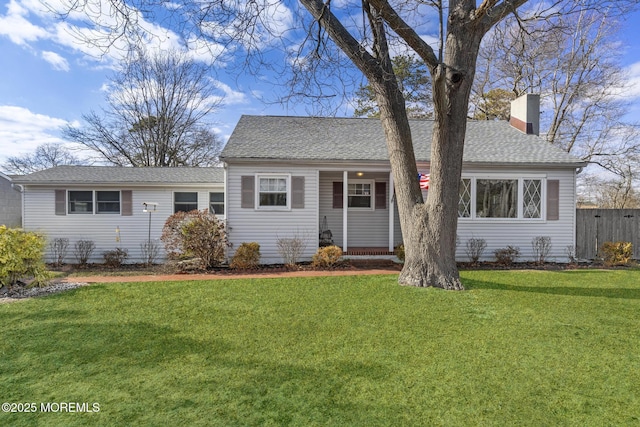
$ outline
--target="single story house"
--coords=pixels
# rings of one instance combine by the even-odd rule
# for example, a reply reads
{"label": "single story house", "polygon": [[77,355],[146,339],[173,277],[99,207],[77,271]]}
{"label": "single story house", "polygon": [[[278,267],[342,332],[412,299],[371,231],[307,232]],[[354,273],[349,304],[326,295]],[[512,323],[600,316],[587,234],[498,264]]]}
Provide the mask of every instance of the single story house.
{"label": "single story house", "polygon": [[[66,262],[75,263],[73,249],[77,240],[92,240],[96,247],[90,262],[103,262],[102,253],[117,248],[127,248],[129,255],[127,262],[142,262],[141,245],[150,239],[158,241],[167,217],[178,211],[209,209],[222,219],[225,219],[224,190],[224,169],[219,167],[204,168],[182,167],[161,168],[147,167],[142,168],[99,166],[60,166],[16,178],[15,182],[23,187],[24,205],[23,226],[26,230],[43,232],[50,242],[59,237],[70,239]],[[161,243],[160,257],[164,257],[164,249]]]}
{"label": "single story house", "polygon": [[[263,263],[280,263],[284,260],[278,250],[278,243],[295,237],[306,244],[301,260],[309,260],[321,244],[333,242],[349,255],[390,255],[403,238],[394,197],[394,185],[382,126],[378,119],[260,116],[242,116],[220,156],[224,167],[202,168],[136,168],[101,166],[62,166],[15,178],[13,182],[23,189],[23,228],[43,232],[51,241],[58,237],[70,238],[70,247],[66,262],[73,262],[73,245],[79,240],[93,240],[97,248],[89,262],[102,262],[102,252],[125,247],[130,255],[128,262],[142,262],[141,243],[159,239],[165,220],[177,210],[208,209],[226,221],[229,240],[232,244],[229,255],[243,242],[259,242]],[[462,176],[459,188],[457,259],[467,261],[466,244],[471,238],[484,239],[487,244],[483,259],[492,259],[495,250],[509,246],[520,247],[522,261],[533,257],[532,240],[537,237],[551,237],[551,251],[547,259],[567,262],[567,248],[575,245],[576,215],[576,175],[586,164],[539,137],[539,95],[526,95],[512,102],[511,121],[472,121],[468,123]],[[410,120],[418,169],[421,175],[428,176],[430,165],[430,145],[433,123],[429,120]]]}
{"label": "single story house", "polygon": [[[242,243],[256,241],[261,245],[262,261],[266,263],[282,263],[278,248],[278,240],[298,237],[308,242],[302,258],[308,259],[316,252],[322,232],[347,253],[353,255],[391,254],[402,238],[394,196],[394,185],[382,127],[378,119],[262,116],[242,116],[221,155],[226,173],[225,201],[231,251]],[[567,261],[567,247],[575,245],[576,174],[586,164],[539,137],[539,95],[526,95],[512,102],[511,121],[472,121],[468,123],[462,175],[459,191],[457,259],[467,260],[466,243],[472,238],[485,239],[487,246],[483,258],[492,260],[494,250],[512,245],[520,248],[522,261],[533,257],[532,239],[543,236],[550,236],[552,248],[548,258],[560,262]],[[430,165],[430,146],[433,122],[429,120],[410,120],[418,171],[428,176]]]}
{"label": "single story house", "polygon": [[22,197],[20,191],[20,187],[15,185],[13,181],[16,177],[12,177],[1,172],[0,173],[0,225],[4,225],[8,227],[21,227],[22,221]]}

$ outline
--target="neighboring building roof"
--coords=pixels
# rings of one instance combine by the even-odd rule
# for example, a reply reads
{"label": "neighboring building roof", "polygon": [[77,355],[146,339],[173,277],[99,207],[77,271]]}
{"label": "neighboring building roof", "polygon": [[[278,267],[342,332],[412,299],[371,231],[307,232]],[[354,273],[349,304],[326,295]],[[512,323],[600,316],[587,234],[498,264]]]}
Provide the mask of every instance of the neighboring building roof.
{"label": "neighboring building roof", "polygon": [[[387,161],[388,157],[384,133],[379,119],[270,116],[251,116],[243,115],[234,130],[220,157],[226,161],[236,159],[248,160],[255,159],[322,161]],[[546,164],[582,166],[584,162],[545,141],[539,136],[525,134],[514,128],[505,121],[468,121],[464,162],[469,163],[504,164]],[[417,161],[429,161],[433,120],[410,120]]]}
{"label": "neighboring building roof", "polygon": [[140,167],[94,166],[59,166],[15,178],[14,182],[21,184],[68,184],[145,185],[198,184],[223,183],[224,179],[223,167]]}

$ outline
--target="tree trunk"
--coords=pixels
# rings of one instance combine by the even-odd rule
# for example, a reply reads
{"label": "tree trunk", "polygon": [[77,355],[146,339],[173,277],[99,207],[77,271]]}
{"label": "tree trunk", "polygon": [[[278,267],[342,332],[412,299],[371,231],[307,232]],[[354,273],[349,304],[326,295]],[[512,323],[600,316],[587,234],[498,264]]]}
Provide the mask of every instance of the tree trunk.
{"label": "tree trunk", "polygon": [[[412,202],[410,192],[406,195],[399,188],[403,183],[397,182],[396,191],[405,248],[405,263],[399,277],[399,284],[415,286],[430,286],[453,290],[463,290],[455,259],[457,232],[459,188],[466,130],[469,97],[475,73],[475,64],[482,36],[464,28],[461,22],[458,26],[450,23],[446,44],[446,54],[444,62],[432,70],[434,103],[436,112],[432,140],[430,166],[430,186],[426,203]],[[392,170],[402,169],[390,155]],[[417,169],[412,179],[417,181]],[[387,133],[387,142],[391,144],[390,137]],[[379,102],[386,98],[381,96]]]}

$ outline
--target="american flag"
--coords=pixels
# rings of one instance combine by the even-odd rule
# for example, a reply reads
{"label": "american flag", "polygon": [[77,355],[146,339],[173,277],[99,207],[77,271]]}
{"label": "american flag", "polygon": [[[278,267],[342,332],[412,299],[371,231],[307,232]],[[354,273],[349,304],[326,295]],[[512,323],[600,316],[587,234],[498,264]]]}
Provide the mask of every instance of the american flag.
{"label": "american flag", "polygon": [[429,188],[429,183],[430,177],[429,179],[429,174],[424,174],[420,173],[418,174],[419,180],[420,188],[426,190],[430,189]]}

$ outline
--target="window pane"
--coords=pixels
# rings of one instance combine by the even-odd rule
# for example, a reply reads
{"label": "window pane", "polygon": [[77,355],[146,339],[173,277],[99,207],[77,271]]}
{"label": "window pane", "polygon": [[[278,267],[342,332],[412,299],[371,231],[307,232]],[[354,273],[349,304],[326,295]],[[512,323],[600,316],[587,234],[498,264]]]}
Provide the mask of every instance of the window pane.
{"label": "window pane", "polygon": [[69,213],[93,213],[93,191],[69,191]]}
{"label": "window pane", "polygon": [[265,192],[267,193],[260,193],[260,197],[259,204],[261,206],[286,206],[286,193],[271,193]]}
{"label": "window pane", "polygon": [[197,192],[176,192],[175,195],[175,202],[177,203],[182,202],[189,203],[187,202],[193,203],[197,203]]}
{"label": "window pane", "polygon": [[348,199],[348,206],[350,207],[361,208],[370,208],[371,206],[371,196],[369,195],[367,196],[349,196]]}
{"label": "window pane", "polygon": [[96,194],[96,208],[97,213],[120,213],[120,191],[97,191]]}
{"label": "window pane", "polygon": [[224,208],[224,192],[217,192],[215,193],[210,193],[210,213],[218,215],[225,215]]}
{"label": "window pane", "polygon": [[517,218],[517,200],[518,180],[482,180],[478,179],[476,185],[476,217],[483,218]]}
{"label": "window pane", "polygon": [[187,212],[193,210],[198,210],[197,192],[175,192],[174,195],[174,213],[182,211]]}
{"label": "window pane", "polygon": [[541,218],[541,196],[542,180],[525,180],[523,182],[523,218]]}
{"label": "window pane", "polygon": [[459,191],[459,196],[458,217],[463,218],[467,218],[471,217],[471,179],[462,179],[460,184]]}

